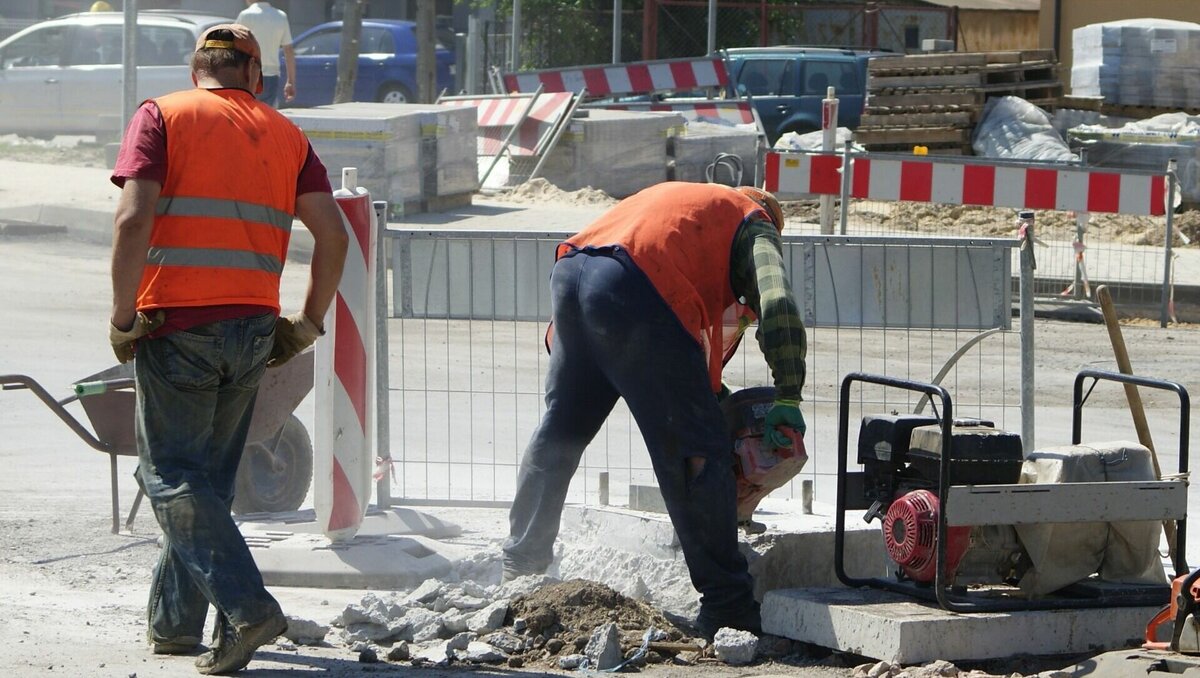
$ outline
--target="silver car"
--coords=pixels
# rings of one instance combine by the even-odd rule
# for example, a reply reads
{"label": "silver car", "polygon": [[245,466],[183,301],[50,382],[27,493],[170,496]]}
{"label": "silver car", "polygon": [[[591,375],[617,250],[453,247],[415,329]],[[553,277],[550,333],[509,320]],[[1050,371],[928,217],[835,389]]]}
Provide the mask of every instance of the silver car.
{"label": "silver car", "polygon": [[[120,134],[124,86],[122,61],[124,20],[122,12],[89,12],[69,15],[35,24],[0,42],[0,132],[47,137],[57,134]],[[209,26],[233,20],[221,16],[191,12],[166,12],[149,10],[138,13],[137,58],[137,91],[138,101],[192,87],[188,62],[199,34]]]}

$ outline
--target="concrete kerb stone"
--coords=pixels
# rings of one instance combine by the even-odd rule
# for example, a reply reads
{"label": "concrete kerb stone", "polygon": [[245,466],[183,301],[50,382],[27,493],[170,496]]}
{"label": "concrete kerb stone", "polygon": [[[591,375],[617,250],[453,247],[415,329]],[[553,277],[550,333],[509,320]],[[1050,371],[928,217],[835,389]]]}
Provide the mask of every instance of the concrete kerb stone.
{"label": "concrete kerb stone", "polygon": [[764,632],[896,664],[911,665],[941,659],[953,661],[976,661],[1024,655],[1068,655],[1139,646],[1146,621],[1158,611],[1155,607],[1140,607],[958,614],[898,594],[874,589],[781,589],[768,592],[761,607]]}

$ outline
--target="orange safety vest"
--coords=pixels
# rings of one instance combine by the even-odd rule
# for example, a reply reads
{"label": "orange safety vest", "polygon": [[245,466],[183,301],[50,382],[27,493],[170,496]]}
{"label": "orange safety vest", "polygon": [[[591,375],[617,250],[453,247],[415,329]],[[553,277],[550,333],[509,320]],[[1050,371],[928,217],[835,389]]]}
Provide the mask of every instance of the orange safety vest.
{"label": "orange safety vest", "polygon": [[297,180],[307,158],[308,140],[292,122],[242,89],[196,89],[170,94],[155,100],[162,115],[167,139],[167,174],[159,197],[144,271],[137,294],[137,309],[231,305],[260,305],[279,309],[279,283],[286,256],[295,207]]}
{"label": "orange safety vest", "polygon": [[645,189],[619,203],[586,228],[557,247],[556,260],[574,251],[594,247],[620,245],[649,280],[683,325],[704,350],[713,392],[720,391],[722,366],[733,354],[744,331],[756,318],[750,308],[738,301],[731,286],[730,258],[734,238],[740,227],[751,217],[769,221],[769,217],[757,203],[733,189],[719,185],[667,181]]}

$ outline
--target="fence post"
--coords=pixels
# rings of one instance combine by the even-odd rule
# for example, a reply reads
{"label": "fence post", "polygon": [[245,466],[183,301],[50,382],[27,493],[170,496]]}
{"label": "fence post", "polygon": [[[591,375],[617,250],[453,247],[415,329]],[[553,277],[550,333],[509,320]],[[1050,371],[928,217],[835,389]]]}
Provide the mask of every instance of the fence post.
{"label": "fence post", "polygon": [[1161,297],[1160,326],[1164,328],[1168,326],[1170,312],[1172,259],[1173,253],[1173,219],[1176,185],[1176,174],[1177,164],[1176,159],[1172,158],[1168,160],[1167,172],[1168,188],[1167,196],[1164,255],[1164,273]]}
{"label": "fence post", "polygon": [[[822,102],[822,129],[823,133],[821,151],[826,152],[836,151],[836,136],[838,113],[838,100],[835,94],[835,87],[829,86],[825,98]],[[825,234],[833,234],[833,195],[821,195],[819,199],[820,211],[820,233]]]}
{"label": "fence post", "polygon": [[851,152],[852,142],[848,139],[844,144],[841,168],[840,205],[839,216],[840,222],[839,229],[840,235],[846,235],[848,226],[848,214],[850,202],[850,191],[853,168],[853,161]]}
{"label": "fence post", "polygon": [[1090,214],[1086,212],[1077,212],[1075,218],[1075,241],[1073,245],[1075,256],[1075,263],[1072,287],[1073,299],[1079,300],[1085,299],[1083,278],[1084,256],[1085,246],[1084,237],[1086,226],[1090,219]]}
{"label": "fence post", "polygon": [[1021,430],[1024,453],[1027,455],[1034,450],[1034,423],[1035,392],[1034,375],[1034,301],[1033,278],[1036,267],[1034,256],[1034,225],[1035,217],[1033,211],[1021,210],[1018,217],[1020,244],[1020,281],[1019,286],[1021,357]]}
{"label": "fence post", "polygon": [[389,373],[388,357],[389,353],[388,320],[390,314],[387,302],[388,241],[387,228],[388,201],[373,201],[377,227],[375,292],[376,352],[376,434],[377,455],[376,478],[376,501],[378,509],[385,509],[391,506],[391,481]]}

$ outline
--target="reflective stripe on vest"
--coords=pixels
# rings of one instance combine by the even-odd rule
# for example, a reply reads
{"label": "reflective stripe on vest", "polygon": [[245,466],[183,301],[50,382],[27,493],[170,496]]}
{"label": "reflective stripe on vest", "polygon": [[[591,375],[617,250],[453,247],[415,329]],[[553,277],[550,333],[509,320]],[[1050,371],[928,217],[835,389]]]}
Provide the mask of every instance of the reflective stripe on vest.
{"label": "reflective stripe on vest", "polygon": [[290,233],[294,217],[289,213],[263,205],[227,199],[174,196],[159,199],[156,205],[156,215],[193,216],[233,219],[273,226]]}
{"label": "reflective stripe on vest", "polygon": [[180,248],[164,248],[152,247],[148,250],[147,263],[160,266],[180,266],[256,270],[276,275],[281,274],[284,264],[276,256],[244,251],[220,249]]}
{"label": "reflective stripe on vest", "polygon": [[196,89],[170,94],[155,100],[163,119],[167,140],[167,172],[158,202],[137,303],[140,310],[163,307],[201,307],[236,304],[258,305],[279,308],[279,284],[288,248],[295,205],[297,182],[308,155],[308,140],[292,122],[245,91],[236,89]]}
{"label": "reflective stripe on vest", "polygon": [[705,353],[711,383],[714,393],[720,390],[722,367],[740,338],[741,331],[726,332],[726,322],[737,323],[750,310],[738,303],[730,284],[730,259],[733,240],[742,224],[753,215],[768,218],[756,202],[735,190],[721,185],[680,182],[666,182],[646,189],[624,200],[583,230],[557,247],[557,259],[574,250],[621,245]]}

